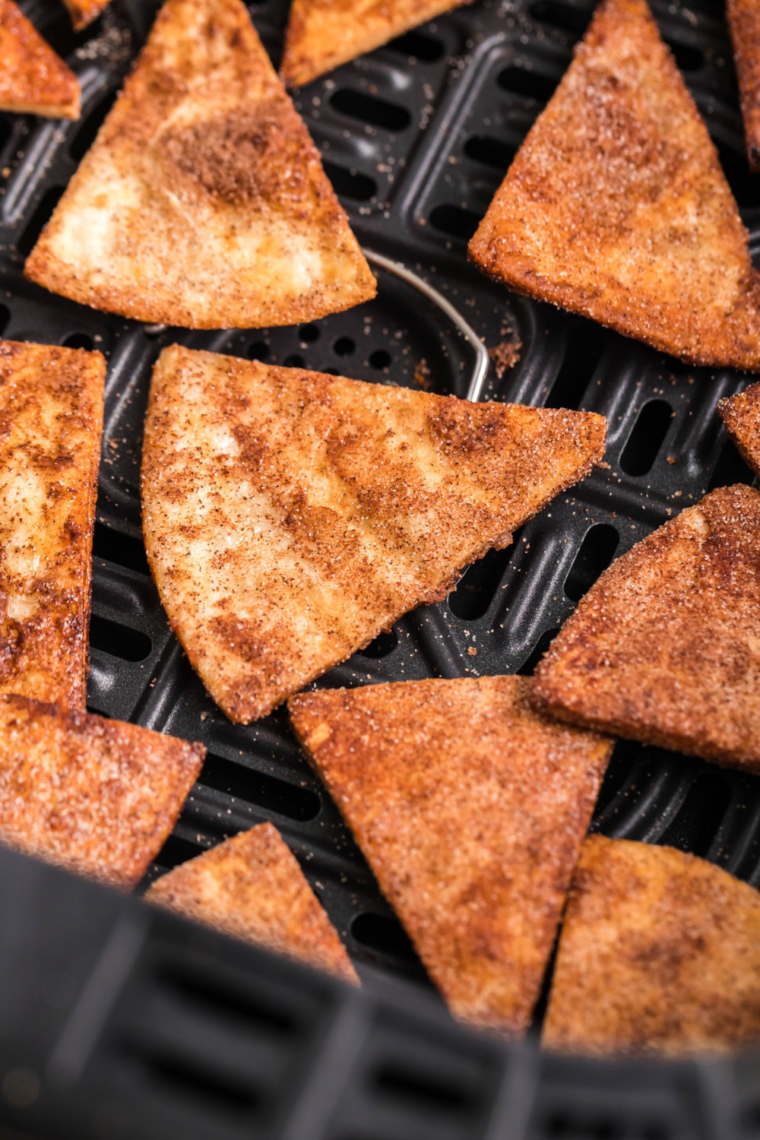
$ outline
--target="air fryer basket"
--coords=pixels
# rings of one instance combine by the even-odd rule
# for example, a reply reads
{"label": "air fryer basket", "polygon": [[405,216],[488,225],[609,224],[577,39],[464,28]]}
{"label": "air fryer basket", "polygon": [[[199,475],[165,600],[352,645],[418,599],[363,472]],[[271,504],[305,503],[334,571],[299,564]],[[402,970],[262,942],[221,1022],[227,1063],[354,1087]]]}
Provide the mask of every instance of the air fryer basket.
{"label": "air fryer basket", "polygon": [[[75,36],[59,0],[30,0],[23,9],[81,76],[84,112],[79,124],[0,115],[0,332],[7,337],[102,349],[110,359],[95,541],[89,708],[206,744],[207,764],[151,876],[258,822],[270,819],[280,829],[345,940],[368,986],[360,996],[296,967],[7,853],[0,854],[0,1116],[40,1135],[110,1138],[268,1135],[295,1140],[464,1140],[510,1136],[651,1140],[760,1132],[760,1090],[753,1056],[714,1063],[604,1064],[540,1056],[533,1045],[511,1048],[453,1025],[329,797],[302,757],[281,710],[249,729],[231,725],[206,694],[171,633],[148,572],[141,536],[138,485],[142,423],[151,368],[162,346],[173,343],[465,396],[472,368],[472,350],[431,302],[382,269],[375,302],[300,328],[192,333],[123,321],[60,299],[23,280],[22,263],[105,115],[157,9],[151,0],[116,0],[92,28]],[[424,276],[458,308],[489,347],[519,341],[519,362],[500,377],[492,367],[482,398],[594,410],[609,418],[608,464],[522,529],[509,549],[492,553],[470,569],[446,603],[420,608],[318,683],[331,685],[530,671],[574,605],[613,558],[715,486],[753,479],[721,428],[715,404],[748,382],[737,372],[690,368],[588,322],[511,295],[466,264],[466,244],[518,146],[567,65],[594,7],[574,0],[476,1],[313,83],[296,98],[361,243]],[[595,831],[692,850],[760,888],[760,780],[656,749],[618,744],[593,822]],[[755,246],[760,240],[760,179],[748,174],[736,87],[722,4],[698,0],[687,5],[655,3],[655,14],[707,122]],[[251,13],[276,63],[287,12],[287,0],[264,0]]]}

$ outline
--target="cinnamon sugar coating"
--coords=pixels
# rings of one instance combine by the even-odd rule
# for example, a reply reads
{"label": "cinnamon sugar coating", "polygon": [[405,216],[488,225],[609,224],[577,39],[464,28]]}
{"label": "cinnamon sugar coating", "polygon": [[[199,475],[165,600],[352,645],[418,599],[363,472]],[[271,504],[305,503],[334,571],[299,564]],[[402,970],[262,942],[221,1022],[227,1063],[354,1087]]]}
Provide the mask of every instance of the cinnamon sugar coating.
{"label": "cinnamon sugar coating", "polygon": [[526,138],[471,243],[470,256],[483,271],[518,292],[556,304],[690,362],[760,371],[760,277],[751,265],[747,235],[709,134],[644,0],[603,0],[564,78]]}
{"label": "cinnamon sugar coating", "polygon": [[264,823],[223,842],[193,859],[178,866],[157,880],[146,893],[145,898],[196,921],[324,970],[357,985],[358,979],[338,935],[291,852],[272,823]]}
{"label": "cinnamon sugar coating", "polygon": [[136,886],[168,837],[202,765],[206,748],[136,726],[81,712],[60,713],[56,707],[13,695],[0,696],[0,842],[124,890]]}
{"label": "cinnamon sugar coating", "polygon": [[752,385],[744,391],[733,396],[722,399],[718,405],[718,410],[723,420],[730,437],[745,461],[756,473],[760,473],[760,383]]}
{"label": "cinnamon sugar coating", "polygon": [[610,740],[545,720],[530,709],[527,697],[532,683],[527,677],[497,677],[384,684],[349,690],[327,690],[298,694],[288,702],[291,721],[298,737],[344,815],[388,899],[405,926],[421,958],[457,1018],[516,1037],[527,1030],[551,949],[575,861],[588,825],[612,746]]}
{"label": "cinnamon sugar coating", "polygon": [[535,707],[573,723],[691,754],[722,764],[760,771],[760,494],[742,484],[714,491],[636,545],[609,568],[590,589],[558,635],[536,669]]}
{"label": "cinnamon sugar coating", "polygon": [[740,90],[742,112],[749,165],[754,172],[760,172],[760,12],[753,0],[727,0],[727,12]]}
{"label": "cinnamon sugar coating", "polygon": [[234,722],[247,723],[268,713],[286,697],[363,647],[412,607],[445,598],[466,566],[493,546],[507,546],[514,530],[559,492],[584,476],[604,455],[605,419],[588,413],[467,401],[174,347],[163,351],[154,370],[145,429],[142,480],[143,525],[149,562],[172,626],[213,698]]}
{"label": "cinnamon sugar coating", "polygon": [[760,1039],[760,894],[709,862],[671,848],[592,836],[583,844],[566,909],[543,1034],[545,1048],[601,1055],[618,1052],[671,1055],[736,1050]]}
{"label": "cinnamon sugar coating", "polygon": [[105,362],[101,353],[0,340],[0,692],[11,692],[64,706],[84,708],[87,666],[91,584],[91,558],[102,427]]}

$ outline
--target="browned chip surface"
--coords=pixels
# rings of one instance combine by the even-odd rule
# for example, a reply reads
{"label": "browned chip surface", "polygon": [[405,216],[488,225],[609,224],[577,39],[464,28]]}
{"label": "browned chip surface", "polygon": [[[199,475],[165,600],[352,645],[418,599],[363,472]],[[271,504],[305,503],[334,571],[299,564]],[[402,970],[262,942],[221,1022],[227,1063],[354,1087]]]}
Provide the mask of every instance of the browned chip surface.
{"label": "browned chip surface", "polygon": [[466,401],[173,347],[163,351],[154,370],[145,429],[142,481],[143,525],[149,562],[172,625],[212,696],[232,720],[247,723],[266,714],[282,700],[366,644],[414,606],[446,597],[464,567],[491,547],[508,545],[513,531],[557,493],[585,475],[604,453],[605,420],[595,414]]}
{"label": "browned chip surface", "polygon": [[63,0],[69,13],[75,30],[79,31],[86,27],[95,20],[108,5],[111,0]]}
{"label": "browned chip surface", "polygon": [[723,763],[760,771],[760,495],[744,485],[718,489],[637,544],[610,567],[583,598],[538,666],[535,695],[539,708],[572,722]]}
{"label": "browned chip surface", "polygon": [[61,705],[84,708],[91,581],[91,555],[102,426],[105,362],[102,354],[49,346],[0,341],[0,692],[12,692]]}
{"label": "browned chip surface", "polygon": [[760,370],[760,279],[750,263],[747,234],[705,126],[643,0],[604,0],[556,93],[528,135],[470,245],[470,257],[487,273],[515,290],[577,312],[691,362]]}
{"label": "browned chip surface", "polygon": [[201,768],[206,749],[137,726],[79,712],[61,713],[53,706],[11,695],[0,696],[0,841],[83,874],[126,889],[137,884],[164,843]]}
{"label": "browned chip surface", "polygon": [[566,910],[543,1035],[543,1045],[552,1049],[599,1054],[627,1051],[673,1054],[734,1049],[760,1039],[760,894],[714,865],[671,848],[592,836],[583,845]]}
{"label": "browned chip surface", "polygon": [[347,820],[382,889],[403,922],[429,972],[458,1018],[517,1035],[529,1026],[579,847],[585,834],[612,746],[610,741],[544,720],[528,707],[529,678],[499,677],[386,684],[351,690],[329,690],[300,694],[288,703],[294,729]]}
{"label": "browned chip surface", "polygon": [[12,0],[0,0],[0,110],[38,114],[44,116],[77,119],[80,114],[80,89],[77,77],[35,29]]}
{"label": "browned chip surface", "polygon": [[293,0],[290,10],[280,74],[289,86],[300,86],[352,59],[378,47],[404,32],[462,4],[465,0],[425,0],[419,5],[410,0]]}
{"label": "browned chip surface", "polygon": [[223,932],[287,955],[355,983],[358,979],[337,933],[309,885],[295,858],[273,825],[264,823],[225,842],[170,871],[151,886],[145,898]]}
{"label": "browned chip surface", "polygon": [[375,282],[322,167],[318,153],[276,74],[240,0],[167,0],[133,71],[93,145],[71,182],[26,264],[25,273],[40,285],[80,302],[136,319],[194,328],[255,327],[292,324],[349,308],[375,295]]}
{"label": "browned chip surface", "polygon": [[760,10],[755,0],[727,0],[727,8],[739,84],[749,164],[755,173],[760,171]]}
{"label": "browned chip surface", "polygon": [[745,461],[756,473],[760,473],[760,383],[751,386],[741,393],[719,401],[718,408],[731,438]]}

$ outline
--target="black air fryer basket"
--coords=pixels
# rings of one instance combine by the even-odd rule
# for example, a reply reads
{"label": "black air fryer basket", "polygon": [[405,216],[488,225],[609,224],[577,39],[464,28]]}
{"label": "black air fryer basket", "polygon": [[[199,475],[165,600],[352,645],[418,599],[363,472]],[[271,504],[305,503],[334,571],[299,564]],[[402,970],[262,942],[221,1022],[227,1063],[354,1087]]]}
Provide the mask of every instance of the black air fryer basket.
{"label": "black air fryer basket", "polygon": [[[141,538],[138,487],[142,425],[151,368],[161,348],[174,341],[249,358],[466,395],[473,367],[472,349],[432,300],[381,268],[376,301],[301,328],[203,333],[147,327],[72,304],[23,280],[22,266],[69,178],[91,143],[155,15],[153,0],[116,0],[95,25],[76,36],[59,0],[29,0],[24,11],[81,76],[84,112],[79,124],[0,115],[0,333],[6,337],[101,349],[109,359],[103,451],[95,533],[89,708],[206,744],[209,758],[152,876],[265,819],[280,829],[347,944],[365,984],[361,992],[73,877],[0,849],[0,1139],[154,1140],[503,1140],[674,1140],[760,1135],[760,1055],[712,1061],[603,1063],[541,1055],[534,1043],[513,1047],[453,1023],[330,799],[302,757],[281,710],[249,728],[233,726],[214,705],[171,634],[149,574]],[[716,485],[753,481],[715,414],[717,401],[747,384],[738,372],[693,369],[581,319],[511,295],[466,264],[466,246],[523,137],[564,72],[593,7],[573,0],[476,1],[313,83],[296,100],[361,243],[418,273],[455,305],[488,347],[520,341],[519,362],[500,376],[492,366],[481,398],[593,410],[609,418],[608,464],[518,532],[513,545],[474,564],[447,602],[418,609],[318,683],[333,685],[530,671],[578,600],[614,558]],[[760,888],[760,780],[668,752],[621,742],[615,751],[592,825],[597,832],[691,850]],[[654,5],[656,17],[708,125],[754,244],[760,242],[760,176],[750,176],[744,154],[736,84],[722,5],[712,0]],[[276,63],[287,12],[286,0],[262,0],[251,14]]]}

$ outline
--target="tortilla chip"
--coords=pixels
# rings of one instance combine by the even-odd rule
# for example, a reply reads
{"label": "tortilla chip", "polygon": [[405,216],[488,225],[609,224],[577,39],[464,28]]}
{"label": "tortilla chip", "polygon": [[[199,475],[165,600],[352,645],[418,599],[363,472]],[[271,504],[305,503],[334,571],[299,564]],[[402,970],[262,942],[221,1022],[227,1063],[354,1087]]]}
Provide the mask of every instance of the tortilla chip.
{"label": "tortilla chip", "polygon": [[572,723],[694,755],[723,764],[760,771],[760,494],[743,485],[718,489],[643,540],[614,563],[588,591],[537,667],[535,698],[539,709]]}
{"label": "tortilla chip", "polygon": [[760,382],[735,395],[721,400],[718,405],[718,410],[732,440],[744,460],[755,473],[760,473]]}
{"label": "tortilla chip", "polygon": [[470,245],[470,256],[483,271],[517,291],[576,312],[692,363],[760,370],[760,277],[751,265],[747,234],[707,130],[644,0],[604,0],[558,89],[528,135]]}
{"label": "tortilla chip", "polygon": [[288,702],[293,728],[344,815],[386,896],[406,928],[420,956],[457,1018],[515,1036],[527,1031],[552,947],[566,892],[612,748],[611,741],[544,720],[530,709],[527,700],[531,679],[503,676],[390,684],[300,694]]}
{"label": "tortilla chip", "polygon": [[69,13],[75,31],[81,31],[95,20],[109,4],[110,0],[74,0],[63,0]]}
{"label": "tortilla chip", "polygon": [[0,340],[0,690],[83,710],[85,701],[91,583],[91,557],[102,427],[105,362],[101,353]]}
{"label": "tortilla chip", "polygon": [[464,0],[423,0],[422,4],[415,5],[407,0],[326,0],[293,0],[290,10],[280,73],[288,86],[303,86],[320,75],[381,46],[401,34],[461,5]]}
{"label": "tortilla chip", "polygon": [[513,531],[560,491],[584,476],[604,454],[605,420],[591,413],[479,403],[293,369],[274,367],[176,346],[163,350],[154,370],[145,430],[142,479],[143,525],[148,559],[171,624],[214,700],[236,722],[247,723],[268,713],[285,698],[362,647],[414,606],[443,599],[454,587],[461,571],[490,548],[509,545]]}
{"label": "tortilla chip", "polygon": [[727,11],[739,84],[749,165],[754,172],[760,172],[760,12],[753,0],[727,0]]}
{"label": "tortilla chip", "polygon": [[358,979],[339,937],[290,850],[272,824],[264,823],[222,843],[172,870],[155,882],[146,894],[146,899],[225,933],[292,957],[304,963],[327,971],[344,980],[358,984]]}
{"label": "tortilla chip", "polygon": [[276,74],[240,0],[166,0],[132,74],[26,263],[26,276],[54,292],[107,311],[142,320],[192,328],[256,327],[295,324],[351,307],[376,295],[376,284],[320,163],[319,155]]}
{"label": "tortilla chip", "polygon": [[760,894],[707,861],[671,848],[593,836],[585,841],[574,877],[563,927],[543,1033],[543,1044],[551,1049],[593,1054],[628,1052],[668,1055],[732,1050],[760,1039]]}
{"label": "tortilla chip", "polygon": [[0,0],[0,110],[35,114],[55,118],[78,119],[80,115],[80,89],[77,77],[37,31],[12,0]]}
{"label": "tortilla chip", "polygon": [[54,706],[12,695],[0,695],[0,842],[87,876],[127,890],[137,884],[164,843],[201,768],[206,748],[136,726],[80,712],[61,713]]}

